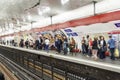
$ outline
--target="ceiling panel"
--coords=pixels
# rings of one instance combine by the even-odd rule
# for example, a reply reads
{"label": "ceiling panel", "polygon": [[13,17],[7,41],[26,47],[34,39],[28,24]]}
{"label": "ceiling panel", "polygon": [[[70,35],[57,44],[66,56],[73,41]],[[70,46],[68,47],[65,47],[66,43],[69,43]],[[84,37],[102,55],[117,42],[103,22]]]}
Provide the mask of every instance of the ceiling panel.
{"label": "ceiling panel", "polygon": [[[44,6],[48,6],[52,9],[48,12],[43,14],[43,16],[57,15],[71,10],[84,6],[88,4],[92,3],[93,0],[71,0],[67,3],[63,5],[61,4],[61,0],[1,0],[0,5],[0,26],[5,26],[6,23],[9,23],[7,24],[12,23],[17,24],[17,20],[19,20],[21,24],[23,21],[24,23],[29,22],[28,18],[27,20],[28,16],[28,12],[31,17],[31,20],[30,21],[35,21],[40,20],[38,19],[42,17],[39,15],[38,14],[38,9]],[[97,0],[100,1],[102,0]]]}

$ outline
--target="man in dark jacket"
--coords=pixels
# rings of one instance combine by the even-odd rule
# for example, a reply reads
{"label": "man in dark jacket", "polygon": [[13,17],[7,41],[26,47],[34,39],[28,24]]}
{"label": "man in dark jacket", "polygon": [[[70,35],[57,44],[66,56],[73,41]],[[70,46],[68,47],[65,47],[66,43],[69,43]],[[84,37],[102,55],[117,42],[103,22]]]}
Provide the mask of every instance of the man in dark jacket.
{"label": "man in dark jacket", "polygon": [[62,40],[59,38],[57,41],[57,47],[58,53],[61,53],[62,47]]}
{"label": "man in dark jacket", "polygon": [[39,49],[39,40],[35,40],[35,49]]}

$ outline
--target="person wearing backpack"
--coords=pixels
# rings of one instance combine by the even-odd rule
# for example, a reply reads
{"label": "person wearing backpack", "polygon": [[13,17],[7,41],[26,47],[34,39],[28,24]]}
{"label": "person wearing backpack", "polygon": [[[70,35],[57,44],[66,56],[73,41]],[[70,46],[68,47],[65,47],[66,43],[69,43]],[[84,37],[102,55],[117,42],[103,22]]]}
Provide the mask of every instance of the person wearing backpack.
{"label": "person wearing backpack", "polygon": [[110,49],[111,57],[109,57],[113,60],[115,60],[114,51],[115,53],[115,48],[116,44],[114,39],[112,39],[112,36],[109,36],[108,45],[109,51]]}

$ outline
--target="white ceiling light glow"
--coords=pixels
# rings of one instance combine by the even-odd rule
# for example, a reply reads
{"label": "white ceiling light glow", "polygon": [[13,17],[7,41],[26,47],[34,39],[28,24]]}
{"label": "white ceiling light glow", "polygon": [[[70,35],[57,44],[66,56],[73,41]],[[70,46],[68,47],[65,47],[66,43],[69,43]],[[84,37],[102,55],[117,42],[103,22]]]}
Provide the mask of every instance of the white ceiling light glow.
{"label": "white ceiling light glow", "polygon": [[8,34],[14,33],[14,30],[12,29],[8,29],[10,30],[5,33]]}
{"label": "white ceiling light glow", "polygon": [[10,28],[13,28],[14,27],[13,23],[11,23],[9,24]]}
{"label": "white ceiling light glow", "polygon": [[27,16],[27,17],[30,22],[32,18],[29,12]]}
{"label": "white ceiling light glow", "polygon": [[61,0],[61,4],[63,5],[69,2],[69,0]]}
{"label": "white ceiling light glow", "polygon": [[51,8],[47,6],[44,6],[42,7],[43,13],[49,12],[51,9]]}
{"label": "white ceiling light glow", "polygon": [[41,17],[43,13],[43,12],[38,8],[38,13]]}
{"label": "white ceiling light glow", "polygon": [[2,32],[2,29],[0,27],[0,32]]}
{"label": "white ceiling light glow", "polygon": [[5,30],[9,30],[9,27],[8,26],[4,27],[7,29]]}
{"label": "white ceiling light glow", "polygon": [[24,23],[26,20],[25,16],[24,16],[21,17]]}
{"label": "white ceiling light glow", "polygon": [[18,19],[17,21],[17,25],[20,25],[20,21]]}
{"label": "white ceiling light glow", "polygon": [[41,15],[45,14],[46,13],[50,12],[51,8],[48,6],[40,6],[42,7],[38,8],[38,14]]}

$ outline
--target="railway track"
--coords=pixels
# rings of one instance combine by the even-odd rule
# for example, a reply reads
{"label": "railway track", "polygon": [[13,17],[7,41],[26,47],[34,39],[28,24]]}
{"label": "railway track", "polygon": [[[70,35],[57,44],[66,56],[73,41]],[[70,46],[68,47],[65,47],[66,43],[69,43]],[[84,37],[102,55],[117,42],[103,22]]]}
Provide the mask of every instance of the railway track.
{"label": "railway track", "polygon": [[[35,63],[36,65],[33,64],[32,60],[29,60],[29,62],[26,62],[28,61],[24,59],[24,65],[23,69],[22,67],[18,65],[14,62],[11,60],[0,54],[0,58],[2,62],[3,60],[4,64],[4,65],[8,66],[9,70],[21,80],[40,80],[40,78],[43,78],[39,75],[42,74],[42,71],[43,71],[43,75],[45,75],[43,80],[52,80],[52,79],[48,79],[51,77],[52,73],[49,67],[51,67],[45,64],[42,66],[44,66],[43,70],[42,70],[41,63],[40,64],[37,60]],[[53,79],[55,80],[65,80],[64,74],[66,74],[64,72],[56,68],[54,68],[53,78],[54,77]],[[34,71],[30,71],[34,68],[35,68],[35,73],[33,74]],[[68,79],[71,80],[75,80],[73,79]],[[28,63],[29,68],[27,66]],[[13,78],[12,80],[14,80]],[[32,76],[34,77],[31,77]]]}
{"label": "railway track", "polygon": [[6,66],[4,66],[0,61],[0,70],[4,75],[5,80],[18,80],[18,78],[7,69]]}
{"label": "railway track", "polygon": [[[7,67],[12,72],[12,75],[16,75],[19,79],[17,79],[18,80],[20,79],[20,80],[39,80],[39,79],[36,79],[29,76],[25,71],[22,72],[22,69],[20,69],[20,66],[18,67],[18,65],[10,60],[8,59],[5,56],[2,55],[0,55],[0,59],[5,62],[3,64],[6,65]],[[65,80],[65,78],[61,75],[60,74],[54,73],[53,76],[54,76],[54,80]],[[43,69],[43,74],[49,77],[51,77],[51,71],[48,69],[45,68]],[[35,65],[35,68],[37,72],[42,73],[42,67],[39,66],[38,65]],[[30,68],[34,68],[34,64],[32,62],[29,62],[29,66]],[[11,79],[10,80],[16,80],[16,79],[14,79],[8,74],[8,76],[10,76]],[[24,64],[26,64],[27,65],[27,61],[24,61]],[[39,74],[36,74],[37,77],[40,77]],[[22,76],[21,74],[23,74]],[[23,77],[24,79],[22,79]],[[14,64],[11,63],[14,63]],[[13,65],[11,66],[11,65]],[[16,69],[18,69],[16,70]],[[19,72],[21,72],[19,73]],[[20,73],[22,73],[20,74]],[[25,75],[27,75],[25,76]],[[11,64],[11,65],[10,64]],[[16,65],[17,65],[17,66]],[[47,66],[47,65],[46,65]],[[35,75],[35,74],[34,74]]]}
{"label": "railway track", "polygon": [[[19,80],[43,80],[41,78],[35,75],[27,70],[26,70],[20,66],[15,63],[4,56],[0,54],[0,59],[1,63],[5,65],[11,73],[17,77],[18,79]],[[9,80],[15,80],[11,77],[12,76],[8,74],[11,79]],[[5,70],[5,72],[6,72],[6,71]]]}
{"label": "railway track", "polygon": [[[13,71],[20,79],[21,80],[41,80],[37,78],[41,78],[43,80],[86,80],[84,76],[83,78],[81,75],[81,77],[68,72],[66,74],[66,70],[64,66],[63,68],[63,64],[57,64],[60,66],[56,66],[52,67],[51,63],[49,64],[48,65],[46,60],[47,58],[46,59],[44,57],[42,61],[45,59],[45,61],[43,62],[41,62],[41,60],[39,56],[38,55],[30,54],[32,53],[28,54],[30,53],[16,51],[1,47],[1,51],[0,54],[2,58],[3,56],[3,59],[6,59],[2,62],[6,61],[7,62],[6,64],[12,63],[11,64],[16,68],[17,66],[18,70],[17,71],[12,68],[15,71]],[[21,79],[21,77],[23,78],[27,78],[25,79]],[[18,74],[19,70],[20,72],[18,76]],[[49,59],[50,61],[50,58]]]}

